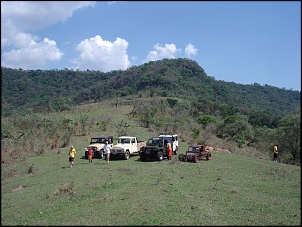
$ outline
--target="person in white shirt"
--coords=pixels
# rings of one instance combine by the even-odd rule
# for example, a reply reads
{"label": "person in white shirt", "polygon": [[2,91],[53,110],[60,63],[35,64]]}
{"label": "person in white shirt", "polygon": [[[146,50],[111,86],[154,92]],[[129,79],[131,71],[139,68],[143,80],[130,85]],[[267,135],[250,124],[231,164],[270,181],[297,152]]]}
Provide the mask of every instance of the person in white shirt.
{"label": "person in white shirt", "polygon": [[108,166],[109,163],[110,155],[111,146],[108,144],[108,141],[105,141],[104,149],[105,153],[104,151],[105,155],[105,158]]}

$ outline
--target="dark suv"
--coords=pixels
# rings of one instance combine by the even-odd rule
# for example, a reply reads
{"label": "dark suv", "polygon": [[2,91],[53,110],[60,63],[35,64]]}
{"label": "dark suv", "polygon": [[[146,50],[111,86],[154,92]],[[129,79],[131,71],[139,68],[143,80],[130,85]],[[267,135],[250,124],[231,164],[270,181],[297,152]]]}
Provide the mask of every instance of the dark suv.
{"label": "dark suv", "polygon": [[140,152],[140,159],[141,161],[145,161],[149,158],[151,159],[155,159],[159,161],[161,161],[165,158],[163,157],[168,157],[168,152],[167,152],[165,144],[168,142],[172,142],[168,140],[163,138],[164,137],[152,137],[147,141],[146,146],[141,147]]}
{"label": "dark suv", "polygon": [[206,158],[206,160],[210,160],[211,158],[211,152],[206,149],[206,146],[202,145],[199,145],[193,144],[189,146],[187,152],[186,150],[186,154],[179,154],[179,160],[182,161],[193,161],[196,163],[201,159]]}

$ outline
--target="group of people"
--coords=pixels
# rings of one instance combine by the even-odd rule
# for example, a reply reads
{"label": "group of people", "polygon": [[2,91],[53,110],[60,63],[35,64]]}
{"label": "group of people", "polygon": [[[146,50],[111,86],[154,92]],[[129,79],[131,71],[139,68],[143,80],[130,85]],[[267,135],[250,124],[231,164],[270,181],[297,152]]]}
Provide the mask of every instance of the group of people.
{"label": "group of people", "polygon": [[[108,141],[105,141],[104,148],[105,159],[108,166],[110,158],[110,153],[111,147],[108,143]],[[72,145],[69,152],[69,157],[70,167],[73,167],[74,165],[74,160],[76,153],[76,151],[74,147]],[[172,149],[171,142],[170,144],[167,140],[165,144],[169,161],[172,157]],[[275,144],[274,149],[273,161],[278,162],[278,157],[279,153],[278,149],[278,145],[276,145]],[[89,163],[92,163],[93,150],[90,147],[88,150],[88,159]]]}
{"label": "group of people", "polygon": [[[109,165],[110,155],[111,146],[108,143],[108,141],[105,141],[104,148],[105,159],[108,166]],[[68,156],[69,157],[70,167],[73,167],[74,165],[74,160],[76,153],[76,152],[75,148],[71,145]],[[90,147],[88,150],[88,159],[89,163],[92,163],[93,151]]]}

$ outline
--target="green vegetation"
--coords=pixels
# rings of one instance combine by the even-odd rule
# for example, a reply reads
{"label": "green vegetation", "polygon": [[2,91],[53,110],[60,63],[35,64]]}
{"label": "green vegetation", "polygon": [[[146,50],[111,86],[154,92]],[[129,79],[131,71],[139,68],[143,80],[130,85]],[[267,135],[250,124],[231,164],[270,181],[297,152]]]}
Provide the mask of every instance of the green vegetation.
{"label": "green vegetation", "polygon": [[232,115],[238,113],[250,116],[249,120],[252,125],[274,127],[278,124],[278,119],[291,113],[300,106],[301,98],[301,92],[283,89],[267,85],[262,86],[256,83],[249,85],[237,84],[233,82],[218,81],[208,76],[203,69],[194,61],[187,59],[165,59],[158,61],[150,62],[136,67],[132,67],[124,71],[113,71],[106,73],[98,71],[75,71],[66,69],[62,70],[19,70],[1,67],[2,97],[2,117],[26,111],[42,112],[62,111],[67,110],[72,106],[89,102],[96,102],[107,99],[115,99],[118,105],[119,98],[131,95],[155,97],[166,97],[171,107],[177,105],[179,97],[189,103],[193,116],[202,114],[207,115]]}
{"label": "green vegetation", "polygon": [[[193,142],[210,143],[209,137],[214,136],[227,142],[235,142],[238,148],[243,148],[247,145],[256,148],[262,153],[269,153],[274,144],[278,143],[282,152],[282,163],[300,165],[300,118],[301,92],[297,91],[282,89],[267,85],[262,86],[256,83],[249,85],[242,85],[231,82],[217,81],[213,78],[206,75],[203,69],[194,61],[187,59],[164,59],[159,61],[155,61],[125,70],[112,71],[107,73],[98,71],[48,70],[29,70],[1,68],[2,90],[2,118],[8,117],[21,122],[20,115],[35,119],[37,114],[61,113],[72,112],[73,107],[89,103],[96,103],[108,100],[117,107],[121,105],[130,105],[132,117],[136,119],[140,126],[156,131],[172,131],[186,134],[193,133]],[[90,119],[84,115],[72,120],[64,117],[55,124],[57,128],[51,129],[57,134],[56,139],[61,138],[66,146],[72,134],[87,134],[94,126],[95,120],[98,128],[106,131],[106,121],[112,117],[111,113],[96,119]],[[9,139],[17,135],[10,135],[11,128],[21,127],[19,122],[18,125],[5,124],[2,137]],[[130,130],[130,126],[125,122],[117,122],[115,126],[122,130],[117,134],[123,134]],[[42,125],[48,122],[55,119],[47,119]],[[54,146],[58,145],[56,141],[52,141]],[[38,134],[44,134],[42,128]],[[19,136],[24,137],[23,131]],[[37,117],[43,121],[43,117]]]}
{"label": "green vegetation", "polygon": [[[85,72],[68,70],[30,71],[2,68],[1,160],[2,216],[2,225],[301,225],[300,125],[301,121],[300,92],[259,85],[241,85],[219,81],[207,76],[201,67],[191,60],[182,59],[166,60],[152,62],[123,71],[114,71],[107,73],[92,71]],[[91,165],[82,156],[92,136],[113,135],[115,140],[121,135],[132,135],[143,141],[162,132],[172,132],[178,134],[180,145],[180,152],[184,152],[190,142],[214,147],[212,160],[195,163],[182,163],[174,156],[171,161],[155,162],[140,162],[138,155],[126,160],[113,160],[108,167],[103,160],[96,159]],[[67,153],[71,143],[77,150],[76,167],[69,168]],[[271,162],[274,144],[279,144],[280,156],[279,163]]]}
{"label": "green vegetation", "polygon": [[[128,160],[117,159],[111,161],[109,166],[104,160],[93,159],[93,163],[89,165],[88,160],[81,158],[84,152],[79,144],[75,141],[78,152],[74,167],[70,169],[67,156],[68,148],[59,149],[61,152],[52,152],[40,155],[34,155],[28,158],[27,162],[16,165],[14,169],[8,169],[2,170],[2,188],[1,219],[2,225],[71,225],[121,225],[125,226],[132,225],[140,226],[193,225],[206,226],[219,225],[290,226],[301,226],[301,174],[300,167],[234,154],[213,151],[212,160],[195,163],[191,162],[180,162],[175,155],[172,160],[141,162],[138,156],[133,156]],[[183,143],[180,150],[186,150]]]}
{"label": "green vegetation", "polygon": [[[195,163],[180,162],[175,155],[172,160],[140,162],[139,156],[133,156],[128,160],[111,160],[109,167],[104,160],[94,159],[91,165],[84,157],[84,148],[88,145],[90,136],[103,135],[114,135],[115,141],[119,133],[124,130],[130,135],[136,135],[141,141],[157,134],[157,130],[163,131],[159,123],[165,124],[171,111],[176,116],[165,125],[167,130],[172,124],[177,131],[180,141],[180,153],[184,153],[189,142],[193,140],[193,133],[187,129],[195,125],[181,116],[182,112],[167,108],[163,103],[156,108],[148,103],[153,103],[155,99],[137,98],[120,103],[117,108],[114,101],[108,101],[78,106],[65,111],[54,113],[28,115],[2,119],[2,150],[1,187],[2,191],[1,216],[2,225],[138,225],[142,226],[155,225],[301,225],[301,174],[299,166],[276,163],[270,160],[271,153],[268,155],[250,146],[244,145],[240,148],[235,143],[215,137],[211,132],[213,125],[201,126],[200,131],[195,136],[195,141],[203,140],[217,148],[212,154],[212,160]],[[70,168],[67,155],[70,143],[78,150],[74,168]],[[146,120],[146,114],[139,115],[140,110],[149,107],[153,112],[149,116],[150,128],[140,127],[143,122],[138,116],[142,116]],[[234,153],[220,153],[218,147],[230,150]],[[231,124],[236,122],[236,118],[227,120]],[[137,101],[142,103],[136,106]],[[159,112],[158,108],[164,111]]]}
{"label": "green vegetation", "polygon": [[[250,124],[246,115],[228,115],[224,118],[217,116],[202,115],[196,119],[189,114],[191,110],[185,100],[179,98],[176,105],[172,107],[166,98],[126,96],[128,97],[118,99],[120,104],[116,105],[116,100],[110,100],[73,107],[67,110],[45,114],[37,113],[30,113],[2,118],[1,141],[2,145],[1,149],[2,163],[8,163],[25,159],[28,154],[33,153],[41,154],[49,150],[66,147],[71,143],[74,136],[88,136],[94,132],[103,133],[108,132],[116,137],[127,134],[139,137],[146,131],[153,135],[163,132],[173,132],[179,135],[180,140],[189,143],[197,143],[227,149],[234,153],[244,154],[268,159],[272,157],[273,146],[279,143],[280,155],[280,162],[288,164],[300,165],[300,132],[301,112],[299,108],[294,113],[280,120],[280,126],[276,128],[256,127]],[[21,156],[19,150],[23,151]],[[147,137],[141,139],[147,140]]]}

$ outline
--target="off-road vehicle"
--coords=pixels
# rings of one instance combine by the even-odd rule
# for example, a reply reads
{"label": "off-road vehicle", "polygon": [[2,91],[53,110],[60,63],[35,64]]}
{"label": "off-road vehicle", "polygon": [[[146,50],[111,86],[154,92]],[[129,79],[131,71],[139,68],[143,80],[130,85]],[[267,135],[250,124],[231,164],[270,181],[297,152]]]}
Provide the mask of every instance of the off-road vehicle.
{"label": "off-road vehicle", "polygon": [[140,149],[143,145],[146,145],[146,142],[142,141],[138,141],[137,137],[129,136],[120,136],[116,145],[113,146],[110,153],[110,157],[113,158],[116,156],[122,156],[125,160],[129,159],[131,155],[139,153]]}
{"label": "off-road vehicle", "polygon": [[170,138],[165,139],[162,137],[152,137],[147,141],[146,146],[141,147],[140,152],[140,159],[141,161],[145,161],[148,159],[157,159],[155,160],[161,161],[165,158],[163,157],[168,157],[168,152],[167,152],[165,144],[168,142],[172,143],[171,142],[169,139]]}
{"label": "off-road vehicle", "polygon": [[206,146],[202,145],[191,144],[193,145],[189,145],[188,150],[187,148],[186,154],[179,154],[179,160],[182,161],[192,161],[196,163],[201,159],[211,160],[211,152],[206,149]]}
{"label": "off-road vehicle", "polygon": [[86,148],[85,153],[85,158],[88,159],[88,149],[90,149],[90,147],[93,151],[93,158],[101,158],[101,160],[104,156],[104,151],[103,146],[104,148],[105,141],[108,141],[108,144],[112,146],[111,147],[113,146],[113,136],[95,136],[97,137],[92,137],[90,141],[90,145]]}
{"label": "off-road vehicle", "polygon": [[177,155],[177,153],[179,149],[178,139],[178,135],[173,133],[162,133],[157,136],[160,137],[161,137],[165,139],[165,140],[169,140],[172,146],[172,150],[174,155]]}

